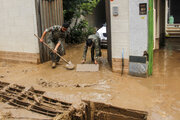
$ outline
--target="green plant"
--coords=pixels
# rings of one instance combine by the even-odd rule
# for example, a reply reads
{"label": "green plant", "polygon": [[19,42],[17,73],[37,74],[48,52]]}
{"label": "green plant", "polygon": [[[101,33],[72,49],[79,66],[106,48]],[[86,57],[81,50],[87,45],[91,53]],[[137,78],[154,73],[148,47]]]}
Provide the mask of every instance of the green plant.
{"label": "green plant", "polygon": [[71,28],[70,29],[70,30],[67,36],[66,43],[81,43],[85,40],[87,39],[88,35],[92,34],[96,31],[95,30],[93,27],[89,27],[88,24],[89,23],[85,20],[81,20],[78,24]]}
{"label": "green plant", "polygon": [[[95,30],[94,29],[93,27],[89,26],[87,21],[85,20],[80,20],[80,22],[78,22],[81,16],[85,16],[84,17],[90,14],[92,14],[94,8],[96,7],[100,0],[70,0],[66,0],[63,2],[64,10],[64,18],[65,22],[71,22],[73,18],[75,21],[75,22],[74,26],[71,26],[71,27],[68,34],[66,38],[66,42],[69,43],[80,43],[87,39],[88,35],[93,34]],[[70,6],[72,7],[69,7]]]}

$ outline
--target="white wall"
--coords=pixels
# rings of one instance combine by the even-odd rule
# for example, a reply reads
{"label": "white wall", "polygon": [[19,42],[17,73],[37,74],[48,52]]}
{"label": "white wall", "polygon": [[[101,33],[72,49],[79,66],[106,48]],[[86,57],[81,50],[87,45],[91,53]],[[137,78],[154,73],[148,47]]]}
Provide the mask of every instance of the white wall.
{"label": "white wall", "polygon": [[38,40],[34,37],[34,33],[37,34],[37,25],[36,21],[35,4],[35,0],[0,0],[0,51],[20,52],[35,53],[39,53]]}
{"label": "white wall", "polygon": [[[129,1],[127,0],[114,0],[110,2],[111,10],[111,25],[112,47],[112,58],[122,58],[122,49],[124,49],[124,57],[125,59],[129,59]],[[118,16],[113,16],[113,13],[112,8],[115,6],[119,7],[118,8]]]}
{"label": "white wall", "polygon": [[[130,19],[130,55],[137,56],[142,56],[144,51],[147,51],[148,41],[148,15],[143,15],[139,15],[139,3],[143,3],[148,3],[148,0],[129,0],[129,7],[130,11],[129,9]],[[148,4],[147,4],[147,8],[148,8]],[[146,13],[148,14],[148,12]]]}

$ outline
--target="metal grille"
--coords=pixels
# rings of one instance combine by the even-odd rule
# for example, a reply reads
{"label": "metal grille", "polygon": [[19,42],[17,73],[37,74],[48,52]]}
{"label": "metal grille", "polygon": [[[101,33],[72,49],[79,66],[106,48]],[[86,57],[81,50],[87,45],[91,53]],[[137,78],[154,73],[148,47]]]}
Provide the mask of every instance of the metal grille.
{"label": "metal grille", "polygon": [[0,83],[0,97],[4,103],[5,101],[11,105],[20,107],[31,111],[43,114],[49,116],[54,117],[58,114],[62,114],[70,109],[72,104],[70,103],[59,101],[60,100],[50,98],[46,96],[44,96],[44,91],[37,90],[32,87],[28,89],[23,86],[22,86],[15,84],[10,85],[9,83],[1,82]]}

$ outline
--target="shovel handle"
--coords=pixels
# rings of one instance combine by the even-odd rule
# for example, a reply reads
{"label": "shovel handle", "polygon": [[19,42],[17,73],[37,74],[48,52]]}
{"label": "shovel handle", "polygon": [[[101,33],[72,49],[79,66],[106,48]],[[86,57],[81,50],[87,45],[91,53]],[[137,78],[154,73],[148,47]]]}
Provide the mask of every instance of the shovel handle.
{"label": "shovel handle", "polygon": [[[62,59],[68,64],[70,63],[56,52],[55,54],[57,55]],[[52,49],[48,46],[48,44],[43,41],[42,43],[46,46],[52,51],[54,50]],[[36,36],[40,41],[40,39],[35,33],[34,36]]]}

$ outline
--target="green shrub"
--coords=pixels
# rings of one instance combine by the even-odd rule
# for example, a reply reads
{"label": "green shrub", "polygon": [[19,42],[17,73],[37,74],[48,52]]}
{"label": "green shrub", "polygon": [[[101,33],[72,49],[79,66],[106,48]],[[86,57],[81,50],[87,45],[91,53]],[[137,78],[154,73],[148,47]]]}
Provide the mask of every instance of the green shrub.
{"label": "green shrub", "polygon": [[[80,16],[84,16],[84,17],[90,14],[92,14],[93,9],[96,7],[100,0],[70,0],[66,0],[64,1],[63,2],[64,12],[64,16],[65,22],[67,22],[71,21],[74,17],[75,21],[75,25],[71,28],[70,29],[67,35],[66,39],[66,43],[81,43],[85,40],[87,39],[88,35],[92,34],[96,31],[95,30],[93,27],[89,26],[87,21],[86,20],[82,20],[79,22],[77,22],[80,17]],[[70,6],[72,7],[69,7]]]}
{"label": "green shrub", "polygon": [[74,28],[70,28],[70,29],[67,35],[66,39],[66,43],[81,43],[86,40],[89,35],[94,33],[95,32],[95,28],[93,27],[88,26],[88,22],[86,20],[82,20],[76,25],[72,27]]}

